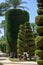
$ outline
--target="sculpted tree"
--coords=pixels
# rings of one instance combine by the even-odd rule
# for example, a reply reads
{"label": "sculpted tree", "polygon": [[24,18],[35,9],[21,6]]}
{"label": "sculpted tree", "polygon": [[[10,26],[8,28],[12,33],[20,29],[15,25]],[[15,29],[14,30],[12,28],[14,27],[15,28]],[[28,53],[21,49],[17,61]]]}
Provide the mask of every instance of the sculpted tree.
{"label": "sculpted tree", "polygon": [[[17,57],[17,33],[18,33],[19,26],[20,24],[24,24],[25,21],[29,21],[29,13],[27,11],[15,8],[11,9],[6,12],[5,17],[7,23],[6,25],[7,26],[7,29],[6,29],[6,36],[7,36],[8,44],[9,45],[9,52],[12,53],[12,57],[14,57],[14,54],[15,54],[15,57]],[[11,0],[11,3],[13,1],[13,3],[16,3],[16,0]],[[21,1],[21,0],[19,0],[17,1],[18,4],[18,1]],[[19,3],[20,4],[20,3]],[[17,5],[17,4],[16,4]],[[15,6],[15,5],[14,5]]]}
{"label": "sculpted tree", "polygon": [[23,24],[21,24],[19,28],[18,36],[17,43],[17,54],[21,54],[20,55],[21,58],[25,50],[25,28]]}
{"label": "sculpted tree", "polygon": [[34,56],[35,52],[35,43],[33,33],[29,22],[27,22],[23,25],[25,25],[25,39],[26,41],[25,40],[26,44],[27,51],[26,49],[27,53],[29,53],[29,57],[31,61],[32,60],[32,56]]}
{"label": "sculpted tree", "polygon": [[37,61],[38,65],[43,65],[43,0],[37,0],[38,4],[37,3],[38,9],[37,11],[38,15],[37,17],[36,15],[36,20],[37,28],[37,32],[39,36],[36,38],[36,45],[37,51],[36,49],[36,54],[38,57]]}
{"label": "sculpted tree", "polygon": [[19,54],[22,56],[24,52],[27,52],[29,55],[29,59],[32,60],[32,56],[34,56],[35,52],[35,43],[32,30],[29,22],[25,22],[24,25],[21,25],[20,28],[18,35],[18,37],[17,41]]}

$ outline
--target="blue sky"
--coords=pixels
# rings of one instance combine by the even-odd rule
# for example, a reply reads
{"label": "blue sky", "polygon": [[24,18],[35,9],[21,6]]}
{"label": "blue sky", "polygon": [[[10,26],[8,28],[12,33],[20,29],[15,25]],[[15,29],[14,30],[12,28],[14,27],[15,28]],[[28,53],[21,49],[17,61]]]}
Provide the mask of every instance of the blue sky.
{"label": "blue sky", "polygon": [[[38,0],[21,0],[28,3],[26,4],[22,4],[22,6],[25,6],[29,8],[29,9],[28,11],[25,7],[25,11],[26,9],[29,13],[30,19],[29,21],[31,22],[35,22],[35,18],[37,15],[37,2],[36,1]],[[1,22],[1,21],[5,19],[5,17],[0,17],[0,24]],[[5,0],[0,0],[0,2],[5,2]],[[3,31],[4,33],[4,31],[5,30],[1,29],[3,34],[4,35]],[[2,34],[0,35],[1,37],[2,35]]]}

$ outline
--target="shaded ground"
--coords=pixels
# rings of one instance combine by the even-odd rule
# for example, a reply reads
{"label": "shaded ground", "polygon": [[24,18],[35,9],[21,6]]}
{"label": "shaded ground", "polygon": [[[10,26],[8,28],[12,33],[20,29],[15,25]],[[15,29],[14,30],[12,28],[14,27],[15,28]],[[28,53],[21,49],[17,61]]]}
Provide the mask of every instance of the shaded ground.
{"label": "shaded ground", "polygon": [[10,58],[7,58],[5,53],[2,53],[0,50],[0,65],[37,65],[37,63],[32,61],[26,61],[24,62],[25,61],[21,62],[12,62],[8,59]]}

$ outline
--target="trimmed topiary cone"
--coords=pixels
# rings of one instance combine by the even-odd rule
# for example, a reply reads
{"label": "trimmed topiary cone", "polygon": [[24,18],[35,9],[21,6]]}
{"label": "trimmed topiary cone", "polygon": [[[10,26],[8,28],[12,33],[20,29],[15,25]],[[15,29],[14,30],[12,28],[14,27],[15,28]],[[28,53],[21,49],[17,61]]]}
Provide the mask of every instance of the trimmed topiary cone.
{"label": "trimmed topiary cone", "polygon": [[37,0],[38,3],[43,3],[43,0]]}
{"label": "trimmed topiary cone", "polygon": [[43,36],[43,26],[37,26],[37,33],[41,36]]}
{"label": "trimmed topiary cone", "polygon": [[37,50],[35,52],[38,58],[37,61],[38,65],[43,65],[43,0],[37,0],[38,4],[37,7],[38,5],[38,11],[37,9],[38,17],[37,15],[35,22],[36,20],[37,28],[37,32],[39,36],[36,38],[36,44],[35,42]]}
{"label": "trimmed topiary cone", "polygon": [[[21,28],[20,28],[18,36],[17,43],[19,46],[18,47],[19,51],[18,49],[20,55],[22,56],[24,52],[27,52],[29,55],[29,59],[32,60],[32,56],[34,56],[35,52],[35,43],[32,31],[31,27],[29,22],[25,22],[23,26],[22,24],[22,28]],[[21,27],[21,25],[19,26]]]}
{"label": "trimmed topiary cone", "polygon": [[38,15],[39,15],[43,14],[43,9],[38,9],[37,11]]}
{"label": "trimmed topiary cone", "polygon": [[43,26],[43,15],[38,15],[37,17],[36,15],[35,21],[38,26]]}
{"label": "trimmed topiary cone", "polygon": [[43,48],[43,36],[37,36],[35,40],[35,42],[36,48],[41,49],[39,48]]}
{"label": "trimmed topiary cone", "polygon": [[29,21],[29,13],[27,11],[19,9],[11,9],[7,11],[5,15],[5,19],[7,24],[6,25],[6,29],[7,27],[6,31],[6,35],[8,43],[9,48],[9,52],[13,54],[12,55],[13,57],[15,52],[15,57],[17,57],[17,38],[19,26],[20,25],[25,23],[25,21]]}
{"label": "trimmed topiary cone", "polygon": [[41,7],[43,7],[43,4],[41,3],[39,3],[37,4],[38,8]]}

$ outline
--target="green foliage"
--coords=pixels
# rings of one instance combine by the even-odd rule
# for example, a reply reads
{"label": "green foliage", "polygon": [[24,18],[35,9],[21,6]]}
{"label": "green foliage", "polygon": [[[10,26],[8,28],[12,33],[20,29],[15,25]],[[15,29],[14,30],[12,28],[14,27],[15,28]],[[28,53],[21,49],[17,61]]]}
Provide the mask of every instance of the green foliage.
{"label": "green foliage", "polygon": [[[33,36],[32,30],[29,22],[26,22],[24,23],[25,24],[20,26],[20,29],[19,32],[20,34],[18,34],[18,39],[19,41],[18,41],[18,45],[19,45],[19,51],[22,52],[23,55],[23,52],[27,52],[28,53],[29,52],[29,59],[30,57],[34,56],[34,51],[35,51],[35,42],[34,42],[34,37]],[[21,33],[21,31],[23,32]],[[21,43],[22,42],[22,43]],[[23,49],[24,49],[24,50]],[[23,50],[23,51],[22,50]],[[31,60],[31,59],[30,59]]]}
{"label": "green foliage", "polygon": [[36,48],[37,46],[36,54],[38,57],[37,61],[38,65],[43,65],[43,0],[37,0],[38,4],[38,9],[39,7],[38,11],[38,15],[40,15],[36,17],[37,30],[39,36],[36,38]]}
{"label": "green foliage", "polygon": [[43,57],[43,50],[37,50],[34,52],[38,55],[36,56]]}
{"label": "green foliage", "polygon": [[[26,11],[18,9],[12,9],[6,12],[6,14],[7,18],[11,20],[9,21],[12,21],[15,23],[15,27],[16,25],[18,26],[20,24],[24,23],[24,21],[28,21],[29,19],[29,13]],[[14,21],[15,21],[16,22],[14,22]],[[10,23],[11,22],[9,22],[9,23]],[[17,24],[16,23],[17,21]],[[19,22],[19,23],[18,24],[18,22]]]}
{"label": "green foliage", "polygon": [[43,49],[43,36],[39,37],[41,36],[37,36],[35,40],[35,42],[36,48],[41,49],[39,48]]}
{"label": "green foliage", "polygon": [[38,59],[36,60],[38,64],[39,65],[43,65],[43,60],[42,59]]}
{"label": "green foliage", "polygon": [[37,0],[38,3],[43,3],[43,0]]}
{"label": "green foliage", "polygon": [[30,23],[32,30],[34,37],[35,39],[37,35],[36,28],[37,27],[36,23],[32,23],[34,22]]}
{"label": "green foliage", "polygon": [[6,52],[6,48],[7,42],[5,37],[2,37],[0,40],[0,49],[2,52]]}
{"label": "green foliage", "polygon": [[23,6],[20,5],[23,4],[27,4],[27,2],[20,0],[6,0],[12,8],[12,5],[15,9],[20,8],[26,8],[29,9],[27,7]]}
{"label": "green foliage", "polygon": [[1,24],[1,28],[4,28],[4,35],[6,38],[6,21],[4,20],[2,20]]}
{"label": "green foliage", "polygon": [[[35,42],[33,42],[34,41],[33,33],[29,22],[27,22],[24,25],[25,26],[25,38],[26,38],[26,44],[27,44],[27,54],[29,52],[29,58],[30,58],[30,61],[32,56],[34,56],[34,51],[35,51]],[[30,43],[29,43],[30,42]],[[32,42],[33,42],[33,43]],[[30,45],[29,45],[30,44]]]}
{"label": "green foliage", "polygon": [[23,10],[17,9],[10,9],[12,10],[8,10],[5,15],[6,15],[5,18],[7,23],[6,26],[7,27],[6,34],[8,42],[10,52],[15,52],[17,55],[16,51],[17,53],[17,37],[19,26],[19,25],[24,23],[25,21],[29,21],[29,16],[28,12]]}
{"label": "green foliage", "polygon": [[6,13],[4,12],[7,11],[10,6],[9,4],[5,2],[6,3],[3,2],[1,3],[0,4],[0,16],[2,16]]}
{"label": "green foliage", "polygon": [[43,14],[43,9],[38,9],[37,11],[39,15],[42,14]]}
{"label": "green foliage", "polygon": [[37,4],[38,8],[42,8],[43,6],[43,4],[41,3],[39,3]]}
{"label": "green foliage", "polygon": [[43,36],[43,26],[37,26],[37,33],[41,36]]}
{"label": "green foliage", "polygon": [[35,21],[38,26],[43,26],[43,15],[38,15],[40,16],[36,16]]}
{"label": "green foliage", "polygon": [[25,42],[25,32],[24,28],[25,30],[24,25],[20,25],[19,30],[17,42],[18,47],[18,51],[17,49],[18,54],[23,55],[25,44],[24,40]]}

